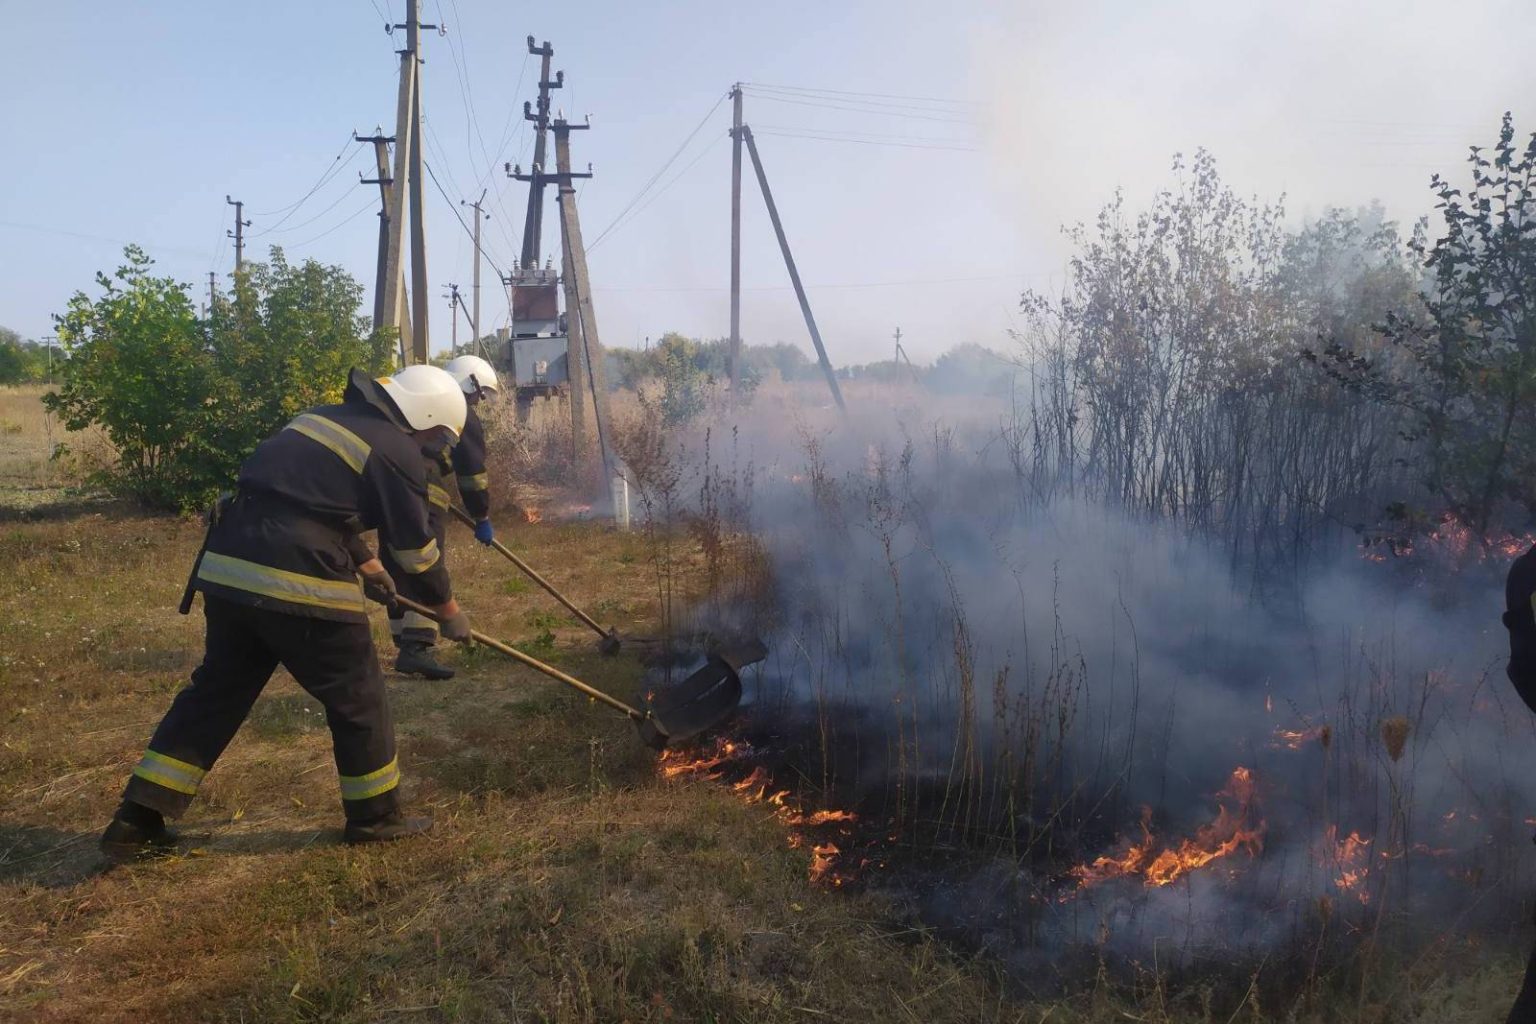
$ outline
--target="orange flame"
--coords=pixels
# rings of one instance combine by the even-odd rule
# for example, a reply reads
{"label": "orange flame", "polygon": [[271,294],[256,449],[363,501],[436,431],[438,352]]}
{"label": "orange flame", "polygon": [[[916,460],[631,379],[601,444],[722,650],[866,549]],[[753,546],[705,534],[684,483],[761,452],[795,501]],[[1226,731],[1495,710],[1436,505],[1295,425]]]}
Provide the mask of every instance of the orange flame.
{"label": "orange flame", "polygon": [[[835,844],[825,843],[813,847],[809,875],[810,881],[817,882],[826,879],[835,863],[835,858],[842,852]],[[833,875],[830,880],[837,885],[842,885],[840,876]]]}
{"label": "orange flame", "polygon": [[1341,841],[1337,837],[1337,826],[1330,824],[1325,831],[1323,857],[1337,873],[1333,881],[1337,889],[1354,897],[1362,904],[1369,903],[1370,895],[1365,883],[1368,877],[1368,848],[1373,840],[1362,837],[1358,831],[1353,831]]}
{"label": "orange flame", "polygon": [[1300,730],[1292,730],[1277,726],[1273,731],[1274,739],[1269,745],[1271,749],[1286,749],[1294,751],[1300,750],[1305,744],[1322,736],[1325,726],[1315,726]]}
{"label": "orange flame", "polygon": [[1078,879],[1080,888],[1117,877],[1140,877],[1147,886],[1166,886],[1189,873],[1244,849],[1252,857],[1261,853],[1266,825],[1262,820],[1254,822],[1254,785],[1250,769],[1239,766],[1234,770],[1227,783],[1216,795],[1218,814],[1214,821],[1199,828],[1193,838],[1183,838],[1177,845],[1158,848],[1150,827],[1150,809],[1144,809],[1141,822],[1142,840],[1117,857],[1101,856],[1089,864],[1074,868],[1070,873]]}
{"label": "orange flame", "polygon": [[[830,825],[844,825],[857,821],[857,815],[849,811],[830,809],[807,812],[795,801],[790,790],[768,791],[773,779],[763,766],[757,766],[741,780],[729,784],[731,791],[750,804],[764,803],[772,806],[774,815],[788,830],[787,844],[796,850],[810,843],[812,850],[809,877],[814,882],[824,882],[833,886],[842,886],[848,876],[834,869],[843,851],[834,843],[813,841],[804,830],[825,828]],[[665,778],[703,778],[716,780],[721,778],[721,768],[753,753],[751,746],[743,741],[718,740],[713,748],[692,754],[676,750],[663,751],[658,762],[658,772]],[[843,835],[849,834],[847,829],[838,829]]]}

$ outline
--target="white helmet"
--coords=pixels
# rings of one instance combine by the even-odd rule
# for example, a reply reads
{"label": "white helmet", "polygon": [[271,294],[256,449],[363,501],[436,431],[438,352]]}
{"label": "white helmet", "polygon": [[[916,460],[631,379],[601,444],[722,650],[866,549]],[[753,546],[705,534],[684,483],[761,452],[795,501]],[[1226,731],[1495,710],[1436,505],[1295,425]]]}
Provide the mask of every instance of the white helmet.
{"label": "white helmet", "polygon": [[446,371],[454,377],[466,394],[474,395],[481,391],[496,392],[500,389],[495,371],[489,362],[479,356],[471,355],[462,355],[448,362],[445,366]]}
{"label": "white helmet", "polygon": [[440,368],[425,363],[406,367],[392,375],[379,378],[377,383],[393,402],[412,430],[422,431],[441,426],[450,430],[456,443],[465,423],[467,406],[463,393],[454,377]]}

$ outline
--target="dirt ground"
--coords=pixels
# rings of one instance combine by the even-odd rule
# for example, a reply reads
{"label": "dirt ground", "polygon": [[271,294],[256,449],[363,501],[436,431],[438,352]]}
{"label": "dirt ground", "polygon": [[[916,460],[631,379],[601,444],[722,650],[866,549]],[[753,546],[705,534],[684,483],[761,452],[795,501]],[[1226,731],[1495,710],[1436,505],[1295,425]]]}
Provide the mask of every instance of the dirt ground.
{"label": "dirt ground", "polygon": [[[33,392],[0,394],[0,633],[0,1020],[42,1022],[189,1021],[1211,1021],[1195,999],[1169,1000],[1159,991],[1113,995],[1097,985],[1066,1005],[1034,1005],[1011,994],[984,960],[963,960],[878,897],[826,891],[807,881],[808,851],[790,849],[773,814],[704,782],[664,782],[626,720],[482,649],[454,652],[459,677],[445,684],[390,677],[408,803],[437,818],[431,837],[369,850],[341,846],[337,783],[320,708],[285,676],[276,677],[186,817],[180,855],[154,863],[107,870],[94,844],[152,727],[201,654],[201,619],[174,610],[201,533],[198,523],[125,509],[70,488],[79,481],[46,458],[54,442]],[[633,658],[603,659],[579,625],[456,526],[449,557],[459,595],[481,631],[510,640],[613,693],[630,696],[643,670]],[[656,578],[643,537],[593,522],[499,523],[503,537],[601,619],[640,633],[655,626]],[[1468,979],[1415,981],[1414,1013],[1392,1017],[1378,1007],[1314,1008],[1295,1020],[1498,1021],[1519,976],[1513,965]],[[1288,1019],[1250,1004],[1231,1020]],[[387,649],[382,612],[374,636]]]}

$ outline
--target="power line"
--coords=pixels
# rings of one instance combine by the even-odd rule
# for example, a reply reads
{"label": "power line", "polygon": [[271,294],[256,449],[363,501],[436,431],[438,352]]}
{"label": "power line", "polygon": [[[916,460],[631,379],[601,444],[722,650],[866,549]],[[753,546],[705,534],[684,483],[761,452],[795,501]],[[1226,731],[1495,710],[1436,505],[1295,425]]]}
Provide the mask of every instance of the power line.
{"label": "power line", "polygon": [[939,144],[927,144],[860,138],[830,133],[820,134],[812,134],[807,131],[788,131],[764,128],[755,130],[760,136],[771,136],[829,142],[839,142],[866,145],[938,151],[967,152],[977,152],[976,147]]}
{"label": "power line", "polygon": [[709,109],[694,128],[660,168],[650,177],[636,194],[611,222],[587,246],[588,251],[594,250],[606,236],[645,195],[665,173],[692,142],[710,118],[729,95],[723,93]]}
{"label": "power line", "polygon": [[973,119],[938,116],[934,113],[924,112],[907,112],[875,109],[835,102],[814,102],[809,100],[759,93],[754,93],[755,98],[763,101],[847,112],[861,113],[870,116],[879,116],[953,124],[974,125]]}
{"label": "power line", "polygon": [[[955,284],[1000,281],[1018,281],[1033,278],[1052,276],[1056,271],[944,278],[925,278],[889,281],[810,284],[803,286],[808,290],[847,290],[871,288],[906,287],[922,284]],[[596,286],[593,291],[620,292],[717,292],[730,290],[723,286]],[[791,285],[776,285],[772,286],[743,286],[743,291],[769,292],[793,290]]]}
{"label": "power line", "polygon": [[[274,226],[253,234],[252,238],[271,233],[281,233],[298,230],[314,223],[319,220],[342,203],[349,196],[355,194],[350,191],[350,183],[348,189],[344,191],[328,206],[312,217],[298,223],[282,228]],[[360,149],[355,152],[362,152]]]}
{"label": "power line", "polygon": [[899,100],[960,106],[978,106],[974,101],[958,100],[950,98],[930,97],[864,92],[761,83],[742,82],[742,86],[750,88],[776,90],[788,92],[812,94],[825,94],[848,97],[867,97],[886,100]]}
{"label": "power line", "polygon": [[123,246],[135,245],[148,250],[156,250],[167,253],[203,258],[207,253],[203,250],[109,237],[46,226],[19,222],[0,221],[0,227],[4,227],[110,243]]}
{"label": "power line", "polygon": [[[325,171],[313,187],[296,201],[288,206],[269,212],[253,212],[251,216],[261,218],[275,216],[281,214],[286,215],[267,231],[273,230],[285,220],[319,190],[333,176],[343,167],[339,162],[350,146],[352,141],[349,133],[347,142],[328,165]],[[265,232],[256,232],[257,236]]]}
{"label": "power line", "polygon": [[[464,222],[457,206],[440,183],[430,163],[423,160],[423,164],[439,193],[468,237],[474,242],[474,235],[468,225]],[[497,264],[493,258],[482,247],[478,250],[500,277],[504,279],[508,276]]]}
{"label": "power line", "polygon": [[691,171],[702,159],[713,151],[716,145],[724,140],[726,136],[719,136],[698,153],[699,154],[665,184],[651,195],[621,224],[617,220],[587,248],[589,254],[605,236],[621,229],[636,219],[651,205]]}
{"label": "power line", "polygon": [[328,236],[365,213],[376,208],[376,199],[370,198],[367,204],[357,210],[330,228],[304,241],[291,244],[288,248],[296,250]]}

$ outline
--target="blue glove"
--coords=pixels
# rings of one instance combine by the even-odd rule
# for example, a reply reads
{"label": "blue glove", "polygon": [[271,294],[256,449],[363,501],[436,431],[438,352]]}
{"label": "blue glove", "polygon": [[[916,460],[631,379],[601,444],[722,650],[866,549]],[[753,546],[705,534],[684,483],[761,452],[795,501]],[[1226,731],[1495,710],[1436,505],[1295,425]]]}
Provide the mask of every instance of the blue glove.
{"label": "blue glove", "polygon": [[494,540],[494,532],[490,519],[480,519],[474,526],[474,535],[477,540],[483,544],[488,545],[492,544]]}

